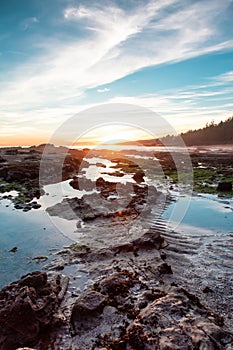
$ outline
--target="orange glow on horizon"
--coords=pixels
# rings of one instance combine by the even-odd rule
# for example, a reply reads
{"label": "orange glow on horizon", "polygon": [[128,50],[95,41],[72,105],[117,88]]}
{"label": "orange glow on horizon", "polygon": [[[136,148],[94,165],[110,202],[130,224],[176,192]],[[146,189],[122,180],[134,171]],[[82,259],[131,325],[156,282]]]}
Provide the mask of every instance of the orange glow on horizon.
{"label": "orange glow on horizon", "polygon": [[0,146],[2,147],[13,146],[11,147],[22,146],[27,146],[38,145],[46,143],[53,143],[58,146],[60,145],[64,146],[68,146],[71,144],[74,146],[84,145],[83,146],[103,144],[114,145],[124,142],[151,139],[155,137],[143,130],[138,128],[125,125],[110,125],[104,126],[89,131],[80,138],[77,134],[77,139],[72,143],[72,140],[70,140],[65,136],[59,140],[54,141],[49,137],[53,136],[46,133],[43,134],[39,133],[35,133],[30,135],[26,134],[22,135],[2,136],[0,140]]}
{"label": "orange glow on horizon", "polygon": [[49,142],[49,138],[46,138],[42,136],[38,135],[26,135],[22,136],[13,136],[1,137],[0,142],[0,146],[2,147],[13,146],[11,147],[20,146],[28,146],[37,145]]}

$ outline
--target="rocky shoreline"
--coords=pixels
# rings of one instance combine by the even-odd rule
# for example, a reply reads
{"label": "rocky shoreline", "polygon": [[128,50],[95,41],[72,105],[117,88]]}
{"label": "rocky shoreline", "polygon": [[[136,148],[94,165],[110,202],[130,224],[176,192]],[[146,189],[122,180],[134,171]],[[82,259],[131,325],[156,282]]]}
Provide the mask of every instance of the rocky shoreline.
{"label": "rocky shoreline", "polygon": [[[12,196],[11,194],[3,196],[5,199],[9,199],[13,202],[16,209],[20,209],[24,211],[28,211],[32,209],[39,209],[41,205],[36,202],[44,194],[43,185],[40,181],[40,170],[43,155],[48,154],[48,157],[45,157],[44,167],[48,167],[48,174],[46,174],[46,179],[47,183],[54,183],[58,181],[63,181],[72,178],[78,169],[86,151],[70,151],[66,148],[62,147],[56,147],[52,145],[42,145],[26,148],[16,147],[0,148],[0,193],[15,191],[17,192],[17,196]],[[64,157],[61,178],[56,177],[56,171]]]}
{"label": "rocky shoreline", "polygon": [[[135,167],[134,161],[126,162],[124,158],[116,157],[112,155],[110,159],[116,163],[113,176],[120,177],[126,173],[133,173],[133,183],[124,184],[120,191],[122,198],[114,199],[118,194],[115,183],[99,178],[96,184],[98,195],[94,193],[78,198],[65,199],[60,203],[48,209],[49,214],[69,219],[85,221],[84,227],[77,225],[77,232],[80,233],[78,242],[66,247],[57,253],[53,261],[42,267],[44,272],[36,271],[25,276],[2,289],[0,293],[0,350],[11,350],[27,346],[39,350],[59,349],[104,350],[153,350],[224,349],[229,350],[233,349],[233,335],[216,307],[210,308],[204,304],[179,276],[179,269],[173,267],[174,260],[170,259],[168,240],[162,233],[166,230],[165,223],[159,220],[160,214],[170,199],[154,187],[144,183],[143,163]],[[37,159],[30,162],[20,148],[15,155],[2,152],[0,174],[3,189],[18,190],[22,195],[19,203],[13,202],[25,211],[32,209],[36,191],[41,190],[37,177],[40,169],[33,164],[39,164],[44,148],[28,150]],[[192,157],[194,167],[200,171],[208,169],[213,182],[229,182],[232,175],[232,156],[219,154],[218,162],[212,163],[216,156],[195,153]],[[79,183],[76,174],[87,151],[79,153],[72,152],[66,158],[62,179],[71,179],[71,186],[78,190]],[[176,178],[174,164],[167,154],[157,155],[163,165],[166,176],[170,176],[176,187]],[[151,227],[150,222],[152,208],[156,208],[158,219],[155,226]],[[175,264],[183,264],[182,252],[177,247],[179,258]],[[203,186],[203,174],[195,182],[195,186]],[[58,149],[55,158],[57,162],[64,149]],[[89,180],[86,185],[90,191],[93,187]],[[33,190],[25,197],[27,186]],[[203,292],[208,299],[208,285]],[[226,165],[218,174],[220,168],[221,162]],[[25,167],[32,170],[25,176]],[[215,168],[215,178],[211,173]],[[129,196],[131,190],[134,197]],[[101,197],[104,201],[99,205]],[[212,183],[208,182],[208,189]],[[53,162],[54,173],[56,168]]]}
{"label": "rocky shoreline", "polygon": [[[68,149],[65,147],[58,147],[46,145],[34,146],[27,148],[16,147],[0,148],[0,193],[13,191],[17,191],[18,195],[14,197],[10,194],[3,197],[12,200],[16,209],[21,209],[25,211],[33,209],[37,209],[41,206],[36,202],[44,193],[43,186],[45,185],[74,178],[70,185],[78,190],[77,173],[82,174],[84,169],[89,166],[85,158],[88,154],[94,157],[103,157],[112,161],[116,161],[115,167],[116,171],[110,175],[117,177],[122,177],[126,173],[135,173],[134,177],[135,183],[140,183],[145,175],[153,178],[155,172],[162,181],[164,177],[170,182],[172,187],[176,185],[180,181],[185,180],[185,177],[179,179],[179,175],[186,170],[182,165],[182,169],[177,169],[184,159],[181,151],[181,156],[179,161],[179,153],[174,157],[178,159],[177,165],[175,163],[173,157],[170,153],[165,151],[149,152],[153,159],[143,159],[147,152],[135,151],[125,151],[117,152],[96,150],[92,151],[88,149],[80,150]],[[196,192],[203,193],[229,194],[229,196],[233,196],[233,170],[232,151],[229,149],[223,151],[219,150],[214,152],[204,148],[194,148],[189,150],[190,162],[193,172],[193,187]],[[81,183],[83,188],[87,190],[94,188],[92,182],[84,177]],[[101,166],[105,169],[105,165],[96,163],[96,166]],[[42,169],[45,173],[41,177]],[[41,162],[44,166],[41,170]]]}
{"label": "rocky shoreline", "polygon": [[[203,305],[197,297],[177,282],[169,283],[166,277],[173,273],[171,266],[166,263],[166,243],[158,232],[155,231],[141,235],[140,239],[130,240],[126,243],[101,248],[97,241],[94,247],[81,244],[75,244],[60,252],[58,259],[49,265],[45,266],[47,273],[41,272],[32,273],[4,288],[0,293],[1,310],[0,315],[1,334],[0,339],[0,350],[12,350],[19,346],[30,346],[38,350],[51,349],[115,349],[119,350],[130,349],[134,350],[155,349],[232,349],[233,334],[225,329],[223,317]],[[72,273],[69,277],[65,274],[67,268],[72,267]],[[116,226],[115,233],[120,230],[121,224]],[[80,281],[80,273],[84,275],[84,282]],[[57,270],[63,270],[62,274]],[[87,240],[87,235],[83,242]]]}

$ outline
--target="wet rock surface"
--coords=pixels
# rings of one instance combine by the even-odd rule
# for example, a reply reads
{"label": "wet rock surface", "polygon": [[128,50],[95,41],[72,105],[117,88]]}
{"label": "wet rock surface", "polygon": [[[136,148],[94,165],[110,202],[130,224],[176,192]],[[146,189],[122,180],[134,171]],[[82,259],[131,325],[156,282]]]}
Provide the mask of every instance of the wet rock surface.
{"label": "wet rock surface", "polygon": [[[105,181],[103,178],[98,178],[96,182],[96,189],[100,192],[89,194],[85,194],[81,199],[77,198],[65,198],[62,202],[57,204],[52,207],[47,208],[48,213],[52,216],[58,216],[70,220],[79,218],[84,221],[93,220],[97,218],[107,218],[117,216],[139,215],[144,210],[145,206],[150,210],[152,204],[154,205],[161,200],[162,193],[158,192],[155,187],[144,184],[139,185],[135,183],[118,184],[114,182]],[[75,178],[72,182],[72,187],[75,187],[74,183],[77,183],[77,188],[79,188],[79,182]],[[112,195],[116,195],[117,200],[108,199]],[[93,190],[93,187],[88,190]]]}
{"label": "wet rock surface", "polygon": [[106,299],[104,295],[98,292],[94,291],[90,291],[85,293],[79,298],[76,301],[72,309],[71,320],[71,324],[73,328],[74,334],[82,330],[95,328],[99,322],[99,317],[103,310]]}
{"label": "wet rock surface", "polygon": [[[233,344],[232,334],[224,326],[224,318],[201,303],[200,299],[183,287],[178,276],[172,274],[174,269],[164,260],[165,253],[163,249],[164,241],[158,231],[154,236],[156,244],[147,242],[149,232],[137,234],[142,245],[138,245],[137,255],[132,249],[125,249],[126,246],[113,243],[114,239],[108,241],[104,248],[97,242],[92,244],[90,240],[91,232],[83,239],[82,244],[74,244],[59,254],[60,258],[69,261],[67,267],[73,267],[70,285],[60,308],[62,315],[63,322],[55,331],[50,333],[46,339],[41,339],[34,347],[39,350],[45,349],[45,343],[57,349],[80,349],[84,350],[111,349],[115,350],[166,349],[185,349],[225,349],[230,350]],[[135,238],[129,241],[130,248]],[[147,244],[142,244],[145,237]],[[123,225],[119,224],[118,230]],[[172,284],[169,276],[172,276]],[[54,264],[53,269],[57,269]]]}
{"label": "wet rock surface", "polygon": [[[70,179],[78,170],[82,159],[86,152],[82,151],[70,150],[64,147],[56,147],[52,145],[41,145],[39,146],[35,146],[25,149],[20,147],[16,148],[4,148],[0,150],[2,162],[0,160],[0,193],[15,190],[19,193],[15,198],[8,196],[7,198],[12,200],[16,209],[20,209],[26,211],[40,208],[40,206],[35,199],[39,199],[44,193],[42,186],[64,180]],[[43,156],[43,152],[47,152]]]}
{"label": "wet rock surface", "polygon": [[[122,350],[167,349],[171,350],[176,349],[231,349],[233,338],[232,334],[223,328],[223,319],[203,305],[195,295],[191,294],[183,288],[164,284],[159,276],[159,272],[155,266],[153,273],[147,273],[147,268],[142,269],[142,265],[135,261],[132,266],[128,265],[128,270],[121,269],[119,265],[114,268],[115,272],[110,272],[107,277],[97,277],[95,282],[74,301],[70,303],[66,302],[66,324],[57,331],[60,336],[50,340],[56,349],[64,348],[93,349],[117,349]],[[37,349],[44,349],[41,342],[37,344]]]}
{"label": "wet rock surface", "polygon": [[[139,241],[137,254],[130,249],[123,249],[122,245],[113,244],[114,238],[104,248],[96,242],[93,246],[89,238],[94,235],[90,232],[83,240],[82,245],[77,243],[65,248],[59,255],[60,260],[54,263],[52,270],[64,262],[64,272],[70,267],[70,283],[66,294],[67,281],[64,288],[58,277],[52,282],[48,282],[46,274],[41,273],[29,274],[16,283],[9,286],[1,292],[2,305],[9,305],[0,314],[1,325],[4,325],[4,334],[1,334],[1,349],[13,350],[18,346],[30,346],[38,350],[56,349],[80,349],[84,350],[97,349],[129,350],[152,349],[185,349],[222,349],[231,350],[233,342],[232,334],[224,328],[224,319],[201,303],[199,299],[180,284],[179,278],[172,275],[177,282],[169,282],[169,277],[173,272],[172,267],[162,259],[165,253],[159,249],[163,248],[164,240],[157,231],[154,235],[155,245],[148,232],[137,234],[138,238],[132,239],[130,243]],[[18,316],[16,326],[15,322],[11,323],[11,317],[5,318],[1,315],[9,314],[16,309],[11,305],[18,304],[18,298],[26,286],[28,293],[26,299],[31,298],[35,307],[28,313]],[[119,224],[118,230],[123,225]],[[142,243],[146,238],[146,244]],[[83,244],[89,242],[89,246]]]}
{"label": "wet rock surface", "polygon": [[158,298],[142,310],[127,331],[124,337],[128,345],[133,349],[171,349],[221,349],[226,345],[231,343],[232,335],[221,328],[222,324],[217,316],[207,311],[195,296],[189,294],[185,289],[174,288],[164,296]]}
{"label": "wet rock surface", "polygon": [[[206,306],[193,294],[189,292],[187,282],[185,287],[176,272],[186,268],[181,246],[176,248],[176,259],[170,259],[171,251],[163,251],[167,244],[160,230],[145,228],[143,220],[148,221],[146,214],[132,226],[131,221],[144,210],[145,202],[148,212],[162,202],[166,202],[163,194],[154,187],[144,184],[144,175],[134,162],[127,162],[122,158],[113,159],[117,164],[113,167],[127,173],[135,173],[134,182],[122,185],[120,190],[117,183],[112,183],[101,178],[95,183],[99,193],[85,196],[80,200],[76,198],[66,199],[60,204],[49,209],[50,215],[57,215],[69,219],[80,218],[85,223],[85,227],[78,227],[79,241],[59,252],[53,262],[43,267],[47,271],[61,271],[70,276],[70,285],[67,277],[63,284],[59,276],[48,280],[47,274],[38,272],[26,276],[20,280],[4,288],[0,293],[0,327],[0,350],[14,350],[19,346],[30,346],[38,350],[56,349],[109,350],[161,350],[191,350],[233,349],[232,334],[224,325],[224,318],[216,313],[217,305],[213,310]],[[170,158],[163,153],[160,160],[164,167],[170,171],[176,170]],[[72,167],[78,164],[69,159],[66,169],[67,173],[72,174]],[[74,177],[71,186],[79,191],[79,179]],[[120,192],[122,197],[118,203],[108,199],[113,194],[119,197]],[[211,288],[202,290],[207,297],[212,293]],[[87,181],[85,186],[92,191],[92,181]],[[227,165],[232,165],[228,158]]]}
{"label": "wet rock surface", "polygon": [[52,324],[55,312],[61,300],[59,294],[62,289],[61,276],[57,275],[52,281],[49,281],[46,273],[38,272],[34,272],[22,277],[19,281],[14,282],[3,288],[0,294],[0,325],[1,329],[0,336],[0,349],[8,350],[15,349],[17,346],[22,345],[30,344],[36,341],[45,328]]}

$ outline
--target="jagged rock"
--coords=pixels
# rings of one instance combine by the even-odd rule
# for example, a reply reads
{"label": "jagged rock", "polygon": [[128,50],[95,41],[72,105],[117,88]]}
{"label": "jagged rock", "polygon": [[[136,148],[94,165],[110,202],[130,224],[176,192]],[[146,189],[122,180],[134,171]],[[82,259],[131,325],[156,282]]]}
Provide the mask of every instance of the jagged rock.
{"label": "jagged rock", "polygon": [[[141,186],[127,182],[126,184],[121,184],[119,197],[117,191],[117,183],[105,181],[103,178],[98,178],[96,182],[96,188],[100,193],[85,194],[81,199],[77,198],[66,198],[60,203],[58,203],[53,206],[46,209],[51,216],[60,216],[68,220],[77,219],[81,219],[84,221],[93,220],[99,218],[104,218],[124,216],[137,215],[142,211],[148,197],[148,186],[146,185]],[[150,192],[153,193],[153,201],[156,201],[160,194],[153,186],[150,186]],[[74,183],[77,183],[77,189],[80,185],[80,179],[73,178],[72,182],[72,186],[75,187]],[[115,201],[108,200],[109,195],[117,195],[119,200]]]}
{"label": "jagged rock", "polygon": [[8,251],[11,252],[16,253],[18,251],[18,247],[14,247]]}
{"label": "jagged rock", "polygon": [[28,274],[17,281],[3,288],[0,293],[0,326],[1,330],[0,341],[0,349],[15,349],[17,346],[25,344],[25,342],[35,340],[44,326],[49,325],[52,321],[54,312],[59,305],[58,295],[61,289],[59,275],[53,283],[48,282],[47,273],[38,272],[34,272]]}
{"label": "jagged rock", "polygon": [[89,291],[77,299],[72,309],[71,320],[71,324],[73,327],[75,332],[80,329],[89,329],[95,327],[99,322],[98,317],[102,312],[106,301],[106,297],[102,294],[96,291]]}
{"label": "jagged rock", "polygon": [[209,287],[209,286],[205,286],[202,290],[203,293],[210,293],[214,291]]}
{"label": "jagged rock", "polygon": [[113,182],[106,181],[101,177],[96,180],[96,188],[101,194],[104,198],[106,198],[111,194],[117,195],[116,184],[117,183]]}
{"label": "jagged rock", "polygon": [[133,179],[138,183],[144,182],[144,178],[145,174],[144,171],[140,170],[139,170],[134,174]]}
{"label": "jagged rock", "polygon": [[199,300],[183,290],[178,288],[171,292],[157,299],[141,311],[131,327],[129,328],[125,337],[132,350],[149,350],[153,348],[161,350],[176,350],[199,349],[222,349],[226,344],[230,344],[232,337],[229,333],[225,331],[218,325],[218,321],[215,317],[215,315],[210,313],[209,318],[207,317],[208,313],[206,309],[200,304]]}
{"label": "jagged rock", "polygon": [[40,204],[36,203],[34,204],[33,205],[32,203],[31,208],[36,209],[38,209],[42,206]]}
{"label": "jagged rock", "polygon": [[104,294],[111,296],[109,297],[113,297],[117,295],[123,295],[127,294],[130,288],[134,285],[136,281],[135,278],[132,273],[131,273],[127,271],[121,271],[123,272],[118,272],[114,273],[107,277],[102,280],[99,284],[100,291]]}
{"label": "jagged rock", "polygon": [[162,264],[158,266],[158,270],[160,275],[167,274],[173,274],[171,266],[166,263],[162,263]]}

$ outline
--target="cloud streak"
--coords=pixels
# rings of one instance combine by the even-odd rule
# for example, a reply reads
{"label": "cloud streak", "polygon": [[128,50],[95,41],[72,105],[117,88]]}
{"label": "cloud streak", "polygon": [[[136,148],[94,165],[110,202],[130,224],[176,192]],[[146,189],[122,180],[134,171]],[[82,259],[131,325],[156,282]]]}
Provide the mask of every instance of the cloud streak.
{"label": "cloud streak", "polygon": [[[220,12],[225,14],[231,2],[227,0],[206,0],[197,2],[173,0],[160,0],[156,1],[149,1],[136,7],[125,9],[113,4],[102,8],[98,5],[73,7],[67,7],[62,14],[64,22],[74,26],[81,26],[87,35],[70,40],[65,43],[56,38],[46,53],[37,58],[20,65],[13,73],[14,77],[9,81],[3,82],[0,88],[0,107],[9,117],[18,113],[19,117],[31,114],[31,121],[40,115],[41,120],[48,118],[51,112],[51,120],[54,120],[53,111],[60,108],[61,112],[74,110],[81,102],[86,90],[95,87],[99,93],[108,92],[108,88],[96,88],[117,80],[145,67],[180,61],[203,54],[233,49],[233,41],[226,37],[221,37],[217,19]],[[219,92],[205,92],[193,95],[190,91],[189,96],[178,94],[175,98],[187,100],[184,110],[187,114],[187,105],[192,98],[220,95]],[[222,84],[232,82],[232,71],[219,77],[215,84]],[[35,16],[24,21],[24,30],[28,29],[30,25],[39,22]],[[169,100],[162,98],[162,104]],[[48,39],[44,38],[45,46]],[[153,101],[149,99],[149,105]]]}
{"label": "cloud streak", "polygon": [[100,89],[97,89],[98,94],[99,93],[103,93],[108,92],[111,90],[108,88],[104,88]]}

